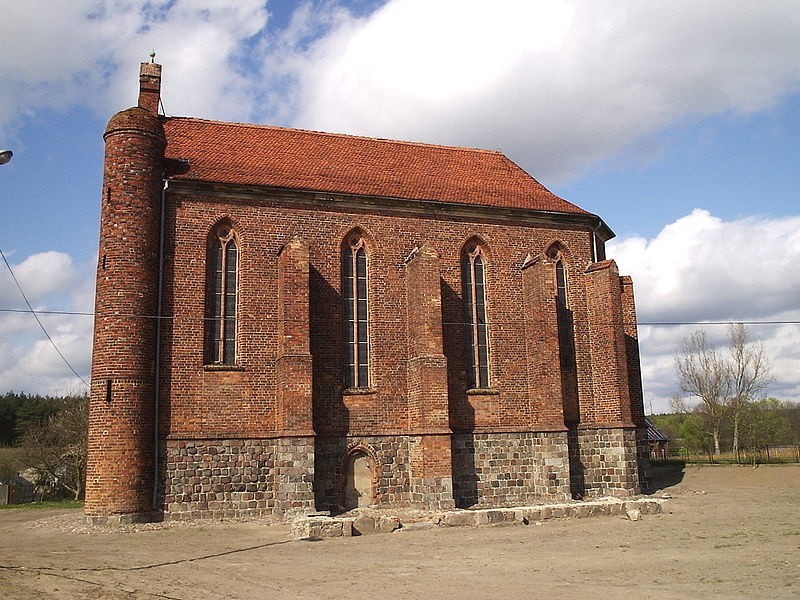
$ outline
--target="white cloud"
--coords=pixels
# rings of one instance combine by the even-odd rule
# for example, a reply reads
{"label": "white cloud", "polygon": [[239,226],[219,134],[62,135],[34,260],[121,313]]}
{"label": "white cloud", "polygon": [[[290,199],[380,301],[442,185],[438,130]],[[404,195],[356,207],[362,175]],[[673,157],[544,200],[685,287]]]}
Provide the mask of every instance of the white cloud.
{"label": "white cloud", "polygon": [[[84,386],[59,355],[59,351],[83,379],[88,382],[91,356],[92,318],[72,315],[40,316],[58,350],[50,342],[30,315],[26,315],[29,324],[21,331],[14,331],[14,336],[6,338],[0,345],[4,358],[0,373],[0,389],[52,395],[59,395],[83,390]],[[7,320],[0,317],[0,335],[7,336]]]}
{"label": "white cloud", "polygon": [[661,322],[688,323],[681,326],[640,326],[640,341],[645,399],[653,401],[655,410],[667,410],[669,397],[679,391],[674,369],[674,355],[683,339],[699,328],[706,330],[711,341],[721,347],[727,346],[726,327],[702,322],[753,322],[748,327],[754,340],[762,340],[772,360],[776,379],[769,393],[784,400],[800,401],[800,347],[797,343],[800,317],[800,272],[795,266],[800,263],[800,216],[771,219],[752,217],[726,222],[701,209],[697,209],[667,226],[652,240],[637,237],[613,241],[609,246],[609,255],[617,261],[622,272],[633,276],[639,322]]}
{"label": "white cloud", "polygon": [[[19,264],[11,265],[17,280],[31,303],[36,303],[47,295],[69,287],[74,281],[76,274],[70,256],[62,252],[48,251],[29,256]],[[24,307],[24,301],[8,269],[3,264],[0,273],[0,304],[7,308],[12,307]]]}
{"label": "white cloud", "polygon": [[800,13],[794,0],[641,3],[637,0],[555,0],[551,2],[466,0],[392,0],[365,17],[352,15],[347,2],[318,1],[297,3],[289,25],[282,30],[267,29],[270,3],[264,0],[74,1],[56,3],[35,0],[5,6],[0,35],[13,52],[0,57],[0,130],[39,110],[88,106],[105,117],[136,101],[136,66],[154,47],[164,68],[163,99],[167,113],[233,120],[278,120],[302,127],[499,149],[550,184],[576,175],[593,163],[635,146],[651,155],[663,143],[653,135],[676,123],[718,113],[749,114],[769,108],[800,89],[800,64],[796,59],[796,41],[800,35]]}
{"label": "white cloud", "polygon": [[0,390],[11,390],[45,394],[64,394],[83,390],[82,384],[59,355],[58,350],[84,380],[88,381],[91,353],[92,317],[80,314],[62,314],[66,312],[90,313],[93,307],[94,283],[94,263],[75,265],[71,257],[64,253],[51,251],[31,255],[12,267],[23,290],[38,313],[39,319],[54,342],[49,341],[36,320],[28,311],[5,265],[0,273],[0,309],[18,309],[24,312],[0,312],[0,353],[4,358],[0,371]]}
{"label": "white cloud", "polygon": [[147,58],[151,49],[155,49],[169,74],[164,83],[165,98],[172,102],[166,109],[188,115],[227,117],[249,113],[252,107],[250,85],[237,65],[249,38],[261,31],[267,21],[266,3],[262,0],[238,0],[234,3],[220,0],[120,1],[73,0],[66,2],[33,1],[22,3],[11,3],[3,7],[3,18],[0,22],[0,36],[8,50],[0,59],[0,132],[13,126],[20,115],[30,115],[44,109],[64,110],[76,106],[87,106],[106,116],[135,103],[137,96],[136,66]]}
{"label": "white cloud", "polygon": [[796,59],[796,41],[800,32],[800,13],[795,2],[660,2],[576,0],[555,2],[450,0],[394,0],[364,20],[343,19],[315,44],[296,48],[293,65],[299,88],[291,100],[299,127],[501,149],[548,183],[574,175],[594,161],[603,159],[679,121],[719,113],[751,114],[771,106],[800,88],[800,64]]}
{"label": "white cloud", "polygon": [[726,223],[705,210],[697,209],[690,214],[666,226],[652,241],[637,237],[610,243],[610,247],[624,269],[635,274],[639,317],[641,321],[758,320],[797,308],[797,293],[800,288],[800,272],[795,267],[800,261],[800,216],[771,219],[752,217]]}

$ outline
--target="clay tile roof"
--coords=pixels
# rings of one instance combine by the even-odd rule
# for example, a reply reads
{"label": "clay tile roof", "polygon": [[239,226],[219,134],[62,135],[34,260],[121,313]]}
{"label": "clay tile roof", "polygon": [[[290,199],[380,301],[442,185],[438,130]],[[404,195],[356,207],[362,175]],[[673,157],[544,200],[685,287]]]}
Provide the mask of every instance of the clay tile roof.
{"label": "clay tile roof", "polygon": [[576,214],[590,214],[552,193],[513,162],[499,152],[324,133],[284,128],[212,121],[192,118],[175,117],[165,119],[164,124],[167,140],[167,158],[188,158],[189,170],[173,178],[207,182],[224,183],[358,195],[447,202]]}

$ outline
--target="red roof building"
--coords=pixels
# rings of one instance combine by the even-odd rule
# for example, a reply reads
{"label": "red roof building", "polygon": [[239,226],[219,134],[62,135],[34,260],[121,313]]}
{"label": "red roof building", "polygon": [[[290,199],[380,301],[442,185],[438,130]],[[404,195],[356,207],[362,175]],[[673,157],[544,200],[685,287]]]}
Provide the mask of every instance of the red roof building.
{"label": "red roof building", "polygon": [[120,520],[270,514],[411,506],[431,509],[507,505],[608,495],[628,496],[641,491],[647,452],[632,284],[605,255],[604,244],[613,234],[600,218],[557,196],[499,152],[159,115],[161,65],[146,63],[141,66],[139,106],[115,114],[107,125],[93,354],[86,512],[91,518]]}

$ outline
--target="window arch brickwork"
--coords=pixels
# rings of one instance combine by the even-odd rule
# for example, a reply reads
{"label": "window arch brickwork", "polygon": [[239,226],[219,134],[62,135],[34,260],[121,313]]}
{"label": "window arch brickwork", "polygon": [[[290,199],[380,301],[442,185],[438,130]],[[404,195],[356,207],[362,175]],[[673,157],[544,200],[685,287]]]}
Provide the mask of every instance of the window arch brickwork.
{"label": "window arch brickwork", "polygon": [[345,364],[345,387],[350,388],[370,388],[369,292],[368,287],[368,258],[365,240],[359,232],[353,232],[346,236],[342,251],[342,294],[344,313]]}
{"label": "window arch brickwork", "polygon": [[562,371],[570,373],[575,371],[575,349],[574,318],[569,295],[569,267],[566,260],[566,251],[562,244],[556,242],[547,250],[547,256],[554,264],[554,272],[556,287],[556,302],[560,361]]}
{"label": "window arch brickwork", "polygon": [[210,238],[207,267],[207,287],[205,328],[206,364],[234,365],[236,361],[239,245],[235,231],[229,223],[222,223],[214,229]]}
{"label": "window arch brickwork", "polygon": [[463,302],[464,306],[466,347],[467,351],[467,385],[471,388],[490,388],[489,355],[489,341],[486,299],[486,255],[480,243],[476,241],[470,241],[465,245],[461,261]]}

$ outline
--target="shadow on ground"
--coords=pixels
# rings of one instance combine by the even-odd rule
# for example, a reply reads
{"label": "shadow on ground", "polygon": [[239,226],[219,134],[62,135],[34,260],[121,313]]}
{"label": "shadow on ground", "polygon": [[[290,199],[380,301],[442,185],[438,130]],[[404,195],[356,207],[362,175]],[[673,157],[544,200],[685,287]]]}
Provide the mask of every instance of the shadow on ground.
{"label": "shadow on ground", "polygon": [[682,463],[667,463],[665,464],[651,464],[650,471],[650,479],[648,487],[649,489],[645,494],[650,495],[662,491],[667,488],[680,484],[684,477],[684,471],[685,465]]}

